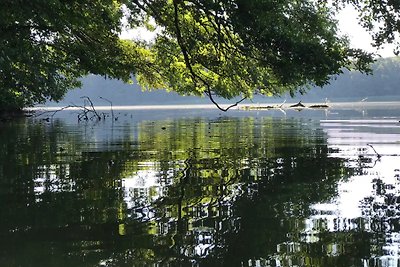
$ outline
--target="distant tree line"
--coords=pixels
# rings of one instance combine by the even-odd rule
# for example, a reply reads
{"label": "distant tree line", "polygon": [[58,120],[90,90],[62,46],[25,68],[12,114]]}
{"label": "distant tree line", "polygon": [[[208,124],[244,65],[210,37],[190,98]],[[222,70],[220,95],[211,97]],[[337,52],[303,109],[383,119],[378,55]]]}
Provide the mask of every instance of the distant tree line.
{"label": "distant tree line", "polygon": [[[332,101],[359,101],[365,98],[369,101],[378,100],[400,100],[400,62],[400,58],[393,57],[391,58],[379,58],[372,66],[373,75],[367,74],[356,71],[343,70],[343,74],[331,79],[330,83],[322,88],[314,87],[309,89],[302,95],[297,93],[292,100],[289,94],[278,97],[267,97],[259,95],[254,95],[253,102],[282,102],[284,98],[293,102],[301,100],[304,101],[322,102],[326,99]],[[81,96],[89,96],[96,105],[109,105],[99,97],[101,96],[111,100],[116,105],[183,104],[205,104],[210,102],[205,98],[189,96],[182,96],[174,92],[167,92],[163,90],[142,91],[139,85],[134,80],[133,84],[127,84],[115,79],[106,79],[100,76],[90,75],[82,78],[82,89],[70,90],[65,97],[60,103],[52,102],[46,105],[68,105],[72,103],[78,104],[82,102]],[[216,98],[220,103],[231,103],[227,100]]]}
{"label": "distant tree line", "polygon": [[[350,98],[353,100],[373,97],[379,97],[383,99],[390,99],[391,96],[398,96],[400,100],[400,58],[396,57],[390,58],[380,58],[375,61],[372,66],[372,75],[369,75],[355,71],[344,70],[343,74],[331,80],[330,84],[321,89],[322,88],[315,88],[309,91],[304,97],[305,98],[314,99],[322,99],[326,98],[333,99],[343,99]],[[304,96],[296,95],[300,98]]]}

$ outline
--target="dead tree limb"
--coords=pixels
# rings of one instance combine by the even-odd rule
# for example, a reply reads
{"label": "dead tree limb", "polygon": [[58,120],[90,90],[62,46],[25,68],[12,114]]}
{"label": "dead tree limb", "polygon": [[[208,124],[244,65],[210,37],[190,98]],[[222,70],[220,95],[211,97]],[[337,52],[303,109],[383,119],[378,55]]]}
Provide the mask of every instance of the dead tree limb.
{"label": "dead tree limb", "polygon": [[87,96],[83,96],[80,98],[87,100],[89,103],[91,107],[91,110],[97,118],[99,120],[101,120],[101,116],[98,113],[94,107],[93,103],[89,97]]}
{"label": "dead tree limb", "polygon": [[366,144],[371,147],[376,154],[378,158],[381,158],[381,156],[375,149],[371,144]]}
{"label": "dead tree limb", "polygon": [[[54,117],[58,112],[72,108],[78,109],[81,111],[78,115],[78,122],[82,120],[89,121],[87,120],[92,120],[94,117],[97,121],[101,121],[101,117],[94,107],[93,103],[89,97],[86,96],[80,97],[85,100],[84,105],[82,106],[72,103],[69,105],[60,108],[56,110],[46,111],[40,113],[35,115],[35,117],[39,117],[45,114],[49,113],[51,115],[45,119],[48,121]],[[89,102],[90,108],[87,107],[85,101]],[[93,116],[90,117],[89,114]]]}
{"label": "dead tree limb", "polygon": [[108,102],[109,104],[110,102],[110,106],[111,112],[112,120],[114,120],[114,116],[113,107],[112,101],[109,100],[103,97],[100,97],[100,99],[102,99]]}

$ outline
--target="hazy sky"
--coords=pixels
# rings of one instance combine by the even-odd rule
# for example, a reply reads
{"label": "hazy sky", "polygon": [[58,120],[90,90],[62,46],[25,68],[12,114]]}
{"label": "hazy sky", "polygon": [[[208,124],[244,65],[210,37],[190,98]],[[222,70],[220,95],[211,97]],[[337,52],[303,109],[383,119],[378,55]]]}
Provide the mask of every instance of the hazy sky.
{"label": "hazy sky", "polygon": [[377,51],[376,48],[372,47],[371,43],[372,39],[369,33],[358,24],[356,11],[351,7],[346,7],[339,15],[337,19],[339,20],[339,27],[342,33],[348,35],[351,41],[352,47],[356,48],[360,48],[370,52],[376,52],[383,57],[389,57],[394,56],[393,51],[393,45],[388,45]]}

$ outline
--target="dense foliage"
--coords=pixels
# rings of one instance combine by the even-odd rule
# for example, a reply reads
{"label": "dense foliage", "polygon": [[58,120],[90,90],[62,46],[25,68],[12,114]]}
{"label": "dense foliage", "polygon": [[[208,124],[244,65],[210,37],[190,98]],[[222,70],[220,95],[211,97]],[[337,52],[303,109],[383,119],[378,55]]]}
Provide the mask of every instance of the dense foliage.
{"label": "dense foliage", "polygon": [[118,36],[121,26],[119,21],[122,15],[121,1],[73,1],[53,0],[49,1],[37,0],[28,1],[14,0],[3,0],[0,15],[0,109],[18,108],[45,101],[47,99],[60,100],[68,89],[78,86],[77,78],[90,72],[128,80],[130,75],[135,69],[135,58],[127,48],[124,41],[119,40]]}
{"label": "dense foliage", "polygon": [[[325,85],[331,76],[341,73],[343,67],[353,67],[365,71],[372,57],[362,51],[351,49],[346,38],[339,35],[333,15],[335,10],[324,1],[264,0],[208,0],[204,1],[196,0],[185,1],[179,0],[97,0],[93,1],[37,0],[28,1],[14,0],[3,0],[0,14],[0,109],[15,109],[43,102],[48,99],[59,101],[68,89],[79,86],[79,78],[89,73],[117,78],[129,82],[132,75],[136,75],[140,84],[146,88],[160,88],[188,95],[206,95],[215,103],[213,96],[217,95],[228,99],[238,96],[249,98],[255,93],[274,95],[303,89],[308,85]],[[396,7],[385,12],[372,2],[366,10],[367,1],[354,1],[362,11],[364,26],[369,27],[368,22],[381,19],[383,11],[390,20],[385,20],[386,31],[375,38],[378,44],[392,40],[390,33],[396,32],[397,18],[389,15],[398,13]],[[132,28],[145,27],[158,33],[152,43],[148,43],[138,40],[120,40],[119,35],[124,29],[125,24]]]}
{"label": "dense foliage", "polygon": [[193,0],[191,1],[134,1],[141,10],[155,21],[156,25],[161,25],[154,46],[149,47],[154,59],[153,63],[159,71],[154,75],[138,75],[139,83],[150,88],[164,88],[184,94],[207,95],[215,103],[213,97],[215,95],[230,99],[236,96],[247,98],[256,93],[275,95],[288,91],[292,93],[308,84],[323,85],[328,82],[329,76],[341,73],[342,67],[350,65],[354,56],[358,61],[358,67],[363,70],[369,58],[361,52],[349,49],[347,40],[338,36],[336,25],[329,8],[326,4],[317,4],[312,1],[201,1]]}

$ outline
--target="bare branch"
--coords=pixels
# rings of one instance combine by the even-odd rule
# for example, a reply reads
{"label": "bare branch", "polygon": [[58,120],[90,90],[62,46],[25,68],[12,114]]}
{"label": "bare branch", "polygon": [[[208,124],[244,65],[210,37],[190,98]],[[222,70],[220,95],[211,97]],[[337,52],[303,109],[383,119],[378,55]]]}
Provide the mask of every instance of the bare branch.
{"label": "bare branch", "polygon": [[209,86],[207,86],[207,92],[205,92],[205,93],[209,98],[214,105],[220,110],[225,112],[232,108],[236,106],[240,103],[246,99],[247,99],[247,97],[243,97],[242,99],[238,101],[233,104],[232,104],[226,108],[221,107],[214,99],[212,95],[212,93]]}
{"label": "bare branch", "polygon": [[376,154],[378,158],[381,158],[381,156],[375,149],[371,144],[366,144],[371,147]]}
{"label": "bare branch", "polygon": [[105,98],[100,96],[100,99],[102,99],[110,103],[111,113],[113,121],[114,119],[113,105],[111,101]]}
{"label": "bare branch", "polygon": [[97,116],[98,120],[101,120],[101,117],[97,112],[94,107],[93,103],[90,98],[86,96],[83,96],[80,98],[85,99],[90,103],[91,109],[96,116]]}

